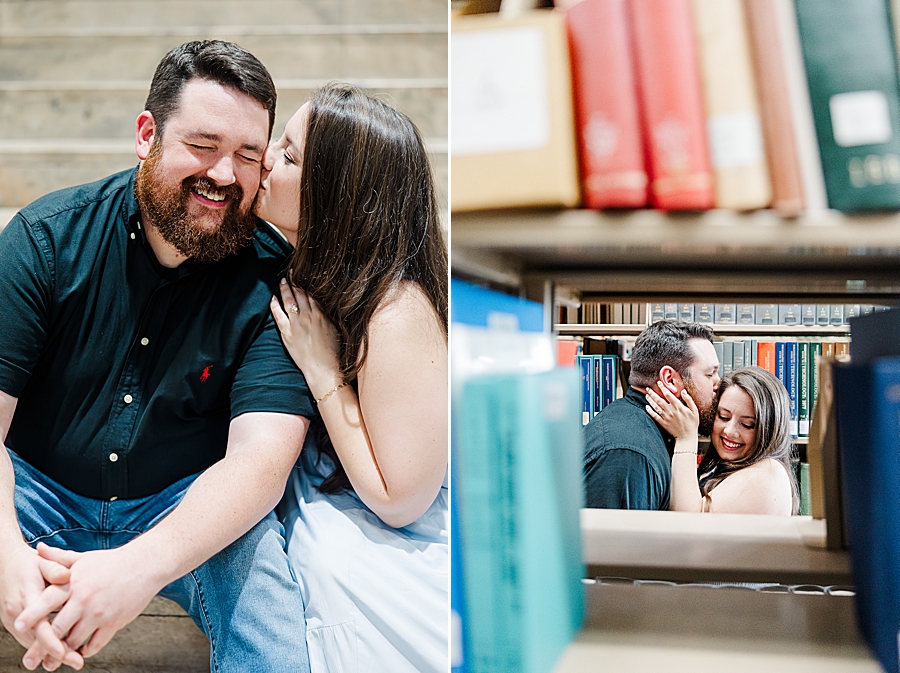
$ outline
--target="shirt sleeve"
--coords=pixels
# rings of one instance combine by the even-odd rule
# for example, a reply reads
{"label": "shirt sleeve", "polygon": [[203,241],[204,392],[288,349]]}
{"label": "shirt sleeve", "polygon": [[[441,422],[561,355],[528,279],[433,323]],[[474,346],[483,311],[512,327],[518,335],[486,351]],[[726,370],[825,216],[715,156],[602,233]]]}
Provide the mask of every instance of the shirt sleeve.
{"label": "shirt sleeve", "polygon": [[300,415],[310,418],[319,415],[314,400],[303,376],[285,349],[273,317],[268,313],[263,327],[249,348],[236,374],[231,393],[231,418],[250,412],[273,412]]}
{"label": "shirt sleeve", "polygon": [[585,468],[586,507],[595,508],[656,510],[668,508],[668,501],[664,502],[662,490],[646,457],[640,453],[629,449],[607,449]]}
{"label": "shirt sleeve", "polygon": [[0,390],[16,398],[20,396],[32,373],[46,342],[53,294],[52,247],[41,227],[30,225],[19,212],[0,233],[0,327]]}

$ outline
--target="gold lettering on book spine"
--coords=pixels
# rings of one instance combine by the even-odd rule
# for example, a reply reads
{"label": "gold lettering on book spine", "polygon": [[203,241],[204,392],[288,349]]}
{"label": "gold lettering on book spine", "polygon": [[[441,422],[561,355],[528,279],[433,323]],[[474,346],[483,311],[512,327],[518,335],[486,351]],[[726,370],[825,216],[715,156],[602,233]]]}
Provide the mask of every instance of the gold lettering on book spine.
{"label": "gold lettering on book spine", "polygon": [[713,185],[711,174],[701,173],[695,174],[662,177],[652,181],[652,190],[657,195],[665,195],[682,191],[696,191],[712,189]]}

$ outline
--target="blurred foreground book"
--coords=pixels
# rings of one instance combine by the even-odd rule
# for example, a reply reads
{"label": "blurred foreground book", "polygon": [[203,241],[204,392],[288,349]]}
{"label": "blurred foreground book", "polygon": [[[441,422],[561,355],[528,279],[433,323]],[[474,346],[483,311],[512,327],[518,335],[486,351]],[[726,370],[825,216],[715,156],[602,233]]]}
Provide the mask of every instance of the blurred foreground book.
{"label": "blurred foreground book", "polygon": [[583,499],[581,480],[580,385],[575,368],[554,368],[556,351],[549,332],[519,330],[535,324],[528,318],[543,310],[540,305],[454,281],[453,286],[453,487],[456,509],[453,531],[457,563],[452,580],[454,619],[461,629],[453,670],[471,673],[549,673],[580,626],[583,612],[582,565],[579,514]]}
{"label": "blurred foreground book", "polygon": [[[900,624],[900,576],[897,571],[900,564],[900,358],[896,355],[858,359],[855,353],[853,363],[834,367],[834,379],[847,533],[854,579],[857,590],[857,606],[860,629],[885,671],[896,673],[900,670],[898,643]],[[884,339],[887,351],[897,339],[896,333],[874,333],[871,327],[885,316],[900,319],[900,310],[853,319],[850,324],[855,343],[858,335]]]}

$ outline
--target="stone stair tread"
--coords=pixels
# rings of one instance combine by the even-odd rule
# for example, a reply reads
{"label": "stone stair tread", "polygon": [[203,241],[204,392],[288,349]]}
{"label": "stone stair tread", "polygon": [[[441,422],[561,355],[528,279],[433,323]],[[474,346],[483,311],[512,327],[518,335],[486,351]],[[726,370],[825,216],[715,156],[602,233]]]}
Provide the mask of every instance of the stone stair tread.
{"label": "stone stair tread", "polygon": [[[234,40],[255,54],[266,64],[274,79],[371,78],[445,78],[447,73],[447,34],[431,33],[392,35],[369,34],[290,36],[232,36],[215,33],[208,36]],[[115,37],[86,38],[0,38],[0,80],[30,81],[37,79],[74,80],[143,79],[148,83],[160,58],[170,49],[184,40],[177,37]]]}
{"label": "stone stair tread", "polygon": [[411,24],[446,23],[448,9],[446,0],[352,0],[311,2],[307,0],[194,0],[187,2],[179,0],[5,0],[3,29],[9,31],[64,29],[71,30],[92,27],[114,27],[121,28],[145,26],[203,25],[214,26],[232,23],[274,25],[283,23],[306,24]]}
{"label": "stone stair tread", "polygon": [[[121,630],[100,653],[86,662],[85,671],[107,671],[111,673],[145,673],[209,671],[209,647],[207,639],[186,613],[177,604],[156,596],[138,618]],[[20,661],[25,650],[0,626],[0,673],[25,670]]]}

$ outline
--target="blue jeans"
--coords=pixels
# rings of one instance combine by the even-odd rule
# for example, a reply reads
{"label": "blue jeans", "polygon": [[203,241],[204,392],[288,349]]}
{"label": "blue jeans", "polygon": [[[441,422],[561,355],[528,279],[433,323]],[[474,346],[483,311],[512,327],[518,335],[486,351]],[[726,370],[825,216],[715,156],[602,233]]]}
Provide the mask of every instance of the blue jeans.
{"label": "blue jeans", "polygon": [[[213,672],[309,672],[304,611],[300,590],[292,575],[284,548],[284,532],[274,513],[269,513],[263,520],[243,536],[190,573],[170,584],[159,594],[179,603],[210,640],[210,667]],[[42,541],[50,545],[81,552],[120,546],[155,525],[179,503],[196,476],[184,478],[158,494],[135,500],[101,501],[74,494],[26,463],[13,452],[9,451],[15,472],[15,503],[21,529],[27,542],[33,546]]]}

